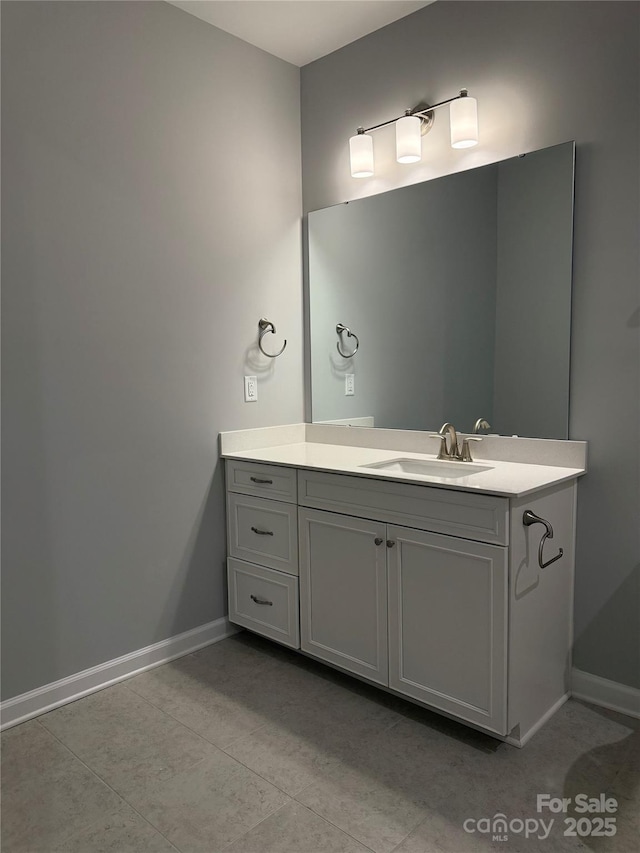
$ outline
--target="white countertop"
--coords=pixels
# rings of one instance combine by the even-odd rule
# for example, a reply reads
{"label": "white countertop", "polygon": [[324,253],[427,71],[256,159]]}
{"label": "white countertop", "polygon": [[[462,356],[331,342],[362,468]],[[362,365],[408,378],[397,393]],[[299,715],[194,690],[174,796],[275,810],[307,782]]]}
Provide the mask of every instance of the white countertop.
{"label": "white countertop", "polygon": [[[571,480],[584,474],[586,469],[487,459],[478,459],[472,465],[483,466],[484,470],[461,477],[454,478],[380,470],[361,466],[402,458],[429,461],[436,461],[435,455],[414,453],[405,451],[311,442],[300,442],[222,453],[225,458],[254,461],[260,463],[346,474],[402,482],[408,482],[443,488],[511,497],[521,497],[562,482]],[[459,462],[460,467],[470,463]]]}

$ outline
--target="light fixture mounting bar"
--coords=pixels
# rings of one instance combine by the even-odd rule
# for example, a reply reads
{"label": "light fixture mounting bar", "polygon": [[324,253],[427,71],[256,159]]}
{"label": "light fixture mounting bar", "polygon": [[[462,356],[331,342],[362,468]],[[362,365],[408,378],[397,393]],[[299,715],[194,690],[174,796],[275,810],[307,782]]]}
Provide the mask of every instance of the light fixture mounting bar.
{"label": "light fixture mounting bar", "polygon": [[413,110],[406,112],[401,115],[389,120],[367,128],[357,127],[357,133],[359,134],[371,132],[393,124],[408,114],[422,118],[426,118],[433,110],[451,103],[459,99],[467,96],[467,90],[463,88],[458,95],[454,97],[423,108],[418,107]]}

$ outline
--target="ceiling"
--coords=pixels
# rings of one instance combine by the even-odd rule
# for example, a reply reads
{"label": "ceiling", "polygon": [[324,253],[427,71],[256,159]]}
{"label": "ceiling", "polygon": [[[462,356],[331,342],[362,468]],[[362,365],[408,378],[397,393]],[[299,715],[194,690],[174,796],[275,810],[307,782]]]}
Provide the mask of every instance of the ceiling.
{"label": "ceiling", "polygon": [[167,0],[173,5],[278,57],[298,66],[303,66],[431,3],[436,0]]}

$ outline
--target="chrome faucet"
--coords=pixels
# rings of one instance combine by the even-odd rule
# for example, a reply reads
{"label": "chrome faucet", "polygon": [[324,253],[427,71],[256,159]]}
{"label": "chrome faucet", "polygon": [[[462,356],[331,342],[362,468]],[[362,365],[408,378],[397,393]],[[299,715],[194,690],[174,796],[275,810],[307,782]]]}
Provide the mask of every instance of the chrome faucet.
{"label": "chrome faucet", "polygon": [[[447,422],[439,429],[439,434],[441,438],[441,445],[437,459],[462,459],[458,447],[458,439],[456,430],[452,423]],[[449,438],[449,444],[447,444],[447,434]]]}
{"label": "chrome faucet", "polygon": [[[453,460],[465,462],[473,462],[470,450],[470,441],[481,441],[482,437],[468,436],[463,438],[462,447],[461,449],[458,443],[459,439],[454,426],[449,422],[445,422],[437,434],[441,441],[440,447],[437,458],[439,460]],[[449,438],[449,444],[447,444],[447,438]]]}

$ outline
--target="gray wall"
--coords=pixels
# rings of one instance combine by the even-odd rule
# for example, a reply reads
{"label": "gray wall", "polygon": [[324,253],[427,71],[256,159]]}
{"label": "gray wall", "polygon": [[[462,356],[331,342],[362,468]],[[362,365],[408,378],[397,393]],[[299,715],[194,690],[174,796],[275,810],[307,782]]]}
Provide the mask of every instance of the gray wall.
{"label": "gray wall", "polygon": [[[638,304],[639,126],[639,3],[629,2],[451,2],[440,1],[310,65],[302,70],[303,180],[304,208],[308,211],[575,138],[577,145],[570,437],[589,440],[590,470],[579,490],[574,664],[584,671],[640,687],[639,556],[639,324]],[[379,132],[375,139],[377,176],[357,181],[349,176],[347,140],[358,125],[370,126],[398,114],[425,99],[435,102],[450,97],[464,85],[478,98],[481,145],[463,152],[449,148],[447,115],[440,115],[426,140],[424,161],[411,167],[394,163],[393,128]]]}
{"label": "gray wall", "polygon": [[[225,615],[223,572],[224,538],[222,471],[217,455],[218,431],[302,420],[303,391],[300,262],[300,167],[299,70],[163,2],[2,2],[3,549],[2,642],[4,699]],[[256,358],[257,320],[265,314],[289,340],[286,352],[276,363]],[[242,375],[249,370],[260,375],[258,404],[243,404]]]}

